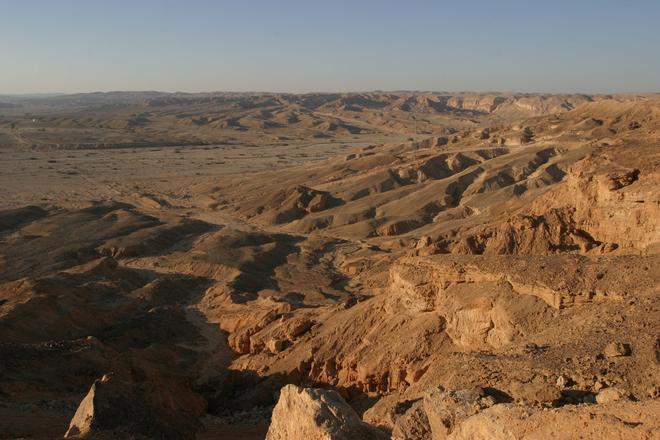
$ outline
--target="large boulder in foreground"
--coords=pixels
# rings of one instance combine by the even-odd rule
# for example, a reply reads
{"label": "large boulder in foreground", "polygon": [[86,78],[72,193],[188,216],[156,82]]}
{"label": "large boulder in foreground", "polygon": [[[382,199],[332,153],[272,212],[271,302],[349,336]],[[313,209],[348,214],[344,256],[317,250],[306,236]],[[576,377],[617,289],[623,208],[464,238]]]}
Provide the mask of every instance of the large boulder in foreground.
{"label": "large boulder in foreground", "polygon": [[135,439],[194,439],[196,430],[200,427],[197,418],[204,411],[205,403],[204,399],[191,393],[180,393],[173,390],[156,388],[153,384],[127,382],[110,375],[106,375],[94,382],[88,393],[81,402],[63,438],[96,439],[130,438]]}
{"label": "large boulder in foreground", "polygon": [[337,392],[330,390],[298,387],[294,385],[287,385],[281,389],[279,400],[273,411],[271,424],[267,436],[267,440],[291,440],[295,439],[314,440],[375,440],[389,438],[385,433],[364,423],[350,406],[343,399]]}

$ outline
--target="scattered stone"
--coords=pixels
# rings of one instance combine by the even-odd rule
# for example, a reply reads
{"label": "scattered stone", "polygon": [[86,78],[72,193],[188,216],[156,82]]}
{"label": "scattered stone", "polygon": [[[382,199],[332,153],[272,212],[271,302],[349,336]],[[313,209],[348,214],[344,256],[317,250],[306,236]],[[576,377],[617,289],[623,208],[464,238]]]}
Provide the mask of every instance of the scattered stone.
{"label": "scattered stone", "polygon": [[566,388],[572,381],[571,378],[565,375],[561,374],[558,378],[556,384],[560,389]]}
{"label": "scattered stone", "polygon": [[596,399],[596,403],[603,404],[608,403],[620,400],[625,397],[625,393],[615,388],[605,388],[597,394]]}
{"label": "scattered stone", "polygon": [[530,383],[513,382],[510,387],[510,391],[515,400],[524,402],[535,403],[551,403],[561,398],[561,393],[556,387],[544,382],[528,382]]}
{"label": "scattered stone", "polygon": [[430,246],[432,243],[432,241],[430,237],[428,236],[423,236],[417,241],[416,248],[417,249],[422,249],[422,248]]}
{"label": "scattered stone", "polygon": [[281,352],[285,347],[284,341],[279,339],[271,338],[266,344],[266,348],[267,348],[269,352],[275,354]]}
{"label": "scattered stone", "polygon": [[608,188],[613,191],[617,190],[630,185],[638,180],[640,175],[640,169],[634,169],[621,173],[616,173],[607,175],[608,181]]}
{"label": "scattered stone", "polygon": [[533,343],[529,343],[525,344],[525,346],[523,350],[524,353],[528,353],[531,354],[540,351],[540,347],[535,343],[531,342]]}
{"label": "scattered stone", "polygon": [[629,344],[618,342],[611,342],[604,348],[603,353],[607,358],[620,357],[630,356],[632,350]]}

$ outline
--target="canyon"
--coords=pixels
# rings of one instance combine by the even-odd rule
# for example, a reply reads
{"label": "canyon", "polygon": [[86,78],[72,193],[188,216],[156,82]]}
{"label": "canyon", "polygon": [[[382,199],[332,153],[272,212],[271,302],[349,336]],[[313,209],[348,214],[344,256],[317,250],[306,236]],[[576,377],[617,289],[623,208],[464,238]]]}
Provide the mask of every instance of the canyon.
{"label": "canyon", "polygon": [[660,100],[658,95],[584,95],[387,92],[321,94],[117,93],[0,99],[0,284],[0,438],[358,439],[655,438],[659,431],[660,295]]}

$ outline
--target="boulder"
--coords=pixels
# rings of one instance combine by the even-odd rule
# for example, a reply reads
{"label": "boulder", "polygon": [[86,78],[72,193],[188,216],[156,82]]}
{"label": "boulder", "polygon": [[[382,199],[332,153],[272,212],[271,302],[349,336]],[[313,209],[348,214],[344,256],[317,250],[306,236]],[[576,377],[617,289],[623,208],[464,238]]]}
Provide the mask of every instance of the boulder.
{"label": "boulder", "polygon": [[527,383],[517,382],[513,382],[510,386],[510,391],[513,398],[518,401],[522,402],[542,404],[548,404],[556,401],[561,398],[561,391],[553,384],[542,382],[531,382]]}
{"label": "boulder", "polygon": [[631,349],[629,344],[625,344],[620,342],[611,342],[604,348],[603,353],[608,358],[629,356],[631,353]]}
{"label": "boulder", "polygon": [[127,382],[110,375],[105,375],[93,383],[88,393],[83,399],[71,421],[64,438],[125,438],[140,439],[163,438],[194,439],[196,430],[200,427],[197,417],[204,412],[205,402],[201,397],[177,392],[176,396],[168,390],[157,389],[152,384]]}
{"label": "boulder", "polygon": [[384,439],[388,437],[384,432],[363,422],[356,413],[343,399],[337,392],[330,390],[298,387],[294,385],[287,385],[281,389],[279,400],[273,411],[271,422],[267,435],[267,440],[289,440],[293,439],[316,440],[371,440]]}
{"label": "boulder", "polygon": [[413,405],[405,414],[398,418],[392,431],[392,440],[425,439],[431,438],[431,429],[426,412],[425,411],[421,400],[414,403]]}
{"label": "boulder", "polygon": [[572,381],[572,379],[564,374],[560,374],[557,379],[556,384],[556,385],[559,389],[563,389],[567,387]]}
{"label": "boulder", "polygon": [[303,317],[299,318],[294,318],[286,322],[284,328],[285,334],[288,339],[292,340],[302,335],[312,328],[315,322],[313,320]]}
{"label": "boulder", "polygon": [[285,343],[284,341],[279,339],[272,338],[266,343],[266,347],[270,353],[274,353],[273,354],[281,352],[285,347]]}
{"label": "boulder", "polygon": [[623,399],[627,397],[625,393],[619,389],[613,388],[605,388],[599,392],[596,396],[596,403],[603,404],[613,402]]}
{"label": "boulder", "polygon": [[495,404],[495,399],[487,394],[483,388],[478,388],[454,391],[446,391],[441,388],[437,388],[426,393],[423,400],[423,405],[432,434],[431,438],[435,440],[448,438],[451,433],[462,421]]}

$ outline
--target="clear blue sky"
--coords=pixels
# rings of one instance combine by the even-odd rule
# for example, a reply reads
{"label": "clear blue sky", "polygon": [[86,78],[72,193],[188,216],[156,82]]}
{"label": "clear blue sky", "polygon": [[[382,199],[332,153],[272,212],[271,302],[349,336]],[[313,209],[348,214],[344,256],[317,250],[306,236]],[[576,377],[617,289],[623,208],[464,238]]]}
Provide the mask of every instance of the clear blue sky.
{"label": "clear blue sky", "polygon": [[122,90],[200,91],[345,91],[382,89],[437,90],[487,90],[575,92],[660,91],[660,0],[555,0],[409,1],[279,0],[189,1],[109,0],[0,0],[0,93],[68,92]]}

